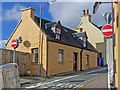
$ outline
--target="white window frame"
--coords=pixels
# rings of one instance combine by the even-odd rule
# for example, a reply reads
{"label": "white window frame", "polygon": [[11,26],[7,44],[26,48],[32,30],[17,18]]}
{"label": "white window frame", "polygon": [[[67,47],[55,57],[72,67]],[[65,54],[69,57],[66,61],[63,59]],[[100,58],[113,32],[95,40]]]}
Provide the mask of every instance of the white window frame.
{"label": "white window frame", "polygon": [[61,49],[59,49],[58,54],[58,60],[59,62],[63,62],[63,50]]}
{"label": "white window frame", "polygon": [[[32,61],[33,63],[37,63],[38,61],[38,48],[34,48],[33,50],[32,48]],[[36,56],[37,54],[37,58]],[[35,50],[36,50],[36,51],[35,52]],[[37,59],[37,60],[36,61],[36,59]]]}

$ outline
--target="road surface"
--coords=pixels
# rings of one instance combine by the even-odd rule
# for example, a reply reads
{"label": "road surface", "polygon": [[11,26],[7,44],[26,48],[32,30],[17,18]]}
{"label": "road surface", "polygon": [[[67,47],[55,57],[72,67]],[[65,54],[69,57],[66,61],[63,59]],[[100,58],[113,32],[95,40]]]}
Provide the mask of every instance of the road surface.
{"label": "road surface", "polygon": [[100,76],[108,74],[107,73],[107,69],[108,68],[104,67],[102,68],[101,68],[89,70],[79,72],[75,72],[72,74],[66,75],[62,74],[64,75],[59,75],[55,76],[52,78],[42,82],[29,85],[25,87],[25,88],[29,90],[30,89],[40,89],[49,88],[50,90],[50,88],[54,89],[52,88],[57,89],[64,89],[62,88],[74,89],[81,88],[83,85],[91,80],[92,80]]}

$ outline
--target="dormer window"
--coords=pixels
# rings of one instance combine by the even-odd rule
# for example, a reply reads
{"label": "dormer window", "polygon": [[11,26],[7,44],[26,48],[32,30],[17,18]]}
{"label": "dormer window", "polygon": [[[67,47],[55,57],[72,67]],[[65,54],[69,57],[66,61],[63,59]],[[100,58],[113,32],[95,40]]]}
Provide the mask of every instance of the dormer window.
{"label": "dormer window", "polygon": [[83,37],[83,47],[85,47],[86,49],[87,45],[87,38],[85,37]]}
{"label": "dormer window", "polygon": [[57,40],[61,40],[61,29],[57,28],[56,29],[56,38]]}
{"label": "dormer window", "polygon": [[88,38],[86,32],[82,32],[78,33],[74,33],[76,37],[78,37],[81,41],[82,39],[82,46],[85,48],[87,48],[87,40]]}

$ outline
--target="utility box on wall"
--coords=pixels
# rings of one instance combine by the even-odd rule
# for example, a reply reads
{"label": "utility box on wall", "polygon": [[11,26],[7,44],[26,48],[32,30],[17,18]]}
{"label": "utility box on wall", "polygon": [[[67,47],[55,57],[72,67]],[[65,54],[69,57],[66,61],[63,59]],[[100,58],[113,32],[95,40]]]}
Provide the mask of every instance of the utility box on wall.
{"label": "utility box on wall", "polygon": [[20,82],[18,69],[18,65],[15,63],[10,63],[2,65],[0,67],[0,90],[3,88],[20,88]]}

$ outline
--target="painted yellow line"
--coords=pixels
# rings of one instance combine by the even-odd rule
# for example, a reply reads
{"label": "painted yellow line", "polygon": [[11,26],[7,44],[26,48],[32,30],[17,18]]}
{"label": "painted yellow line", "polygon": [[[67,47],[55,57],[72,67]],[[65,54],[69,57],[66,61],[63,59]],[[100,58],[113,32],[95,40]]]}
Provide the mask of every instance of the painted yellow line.
{"label": "painted yellow line", "polygon": [[74,87],[72,90],[76,89],[77,90],[85,85],[89,82],[97,78],[107,75],[108,74],[103,74],[105,75],[101,75],[88,80],[83,82],[78,85],[78,87]]}

